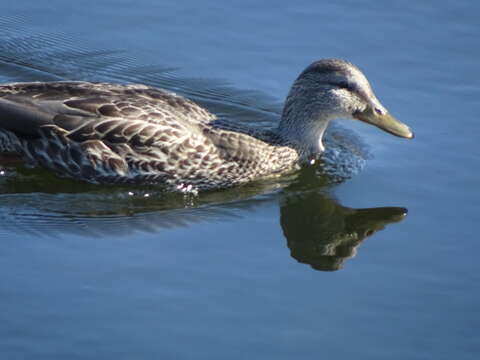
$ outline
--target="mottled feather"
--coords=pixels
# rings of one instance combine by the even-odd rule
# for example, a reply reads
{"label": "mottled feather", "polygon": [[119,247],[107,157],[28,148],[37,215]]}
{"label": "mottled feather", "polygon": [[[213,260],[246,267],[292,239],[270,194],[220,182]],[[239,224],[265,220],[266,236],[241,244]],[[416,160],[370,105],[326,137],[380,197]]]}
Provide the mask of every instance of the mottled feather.
{"label": "mottled feather", "polygon": [[[249,181],[255,178],[290,171],[297,156],[295,151],[284,146],[274,134],[217,120],[215,116],[191,101],[174,93],[141,85],[126,85],[79,82],[53,82],[49,83],[19,83],[0,86],[0,101],[19,111],[29,110],[30,117],[23,116],[23,122],[31,124],[26,131],[19,127],[15,119],[6,118],[1,102],[0,139],[0,150],[20,152],[31,165],[39,165],[53,170],[60,174],[96,183],[160,183],[175,189],[194,188],[198,190],[231,186]],[[287,154],[288,163],[285,167],[284,159],[274,156],[281,146]]]}
{"label": "mottled feather", "polygon": [[412,138],[413,134],[408,127],[391,117],[375,96],[366,78],[356,66],[344,60],[325,59],[313,63],[302,72],[290,89],[278,127],[267,130],[247,126],[221,119],[188,99],[168,91],[142,85],[74,82],[19,83],[0,85],[0,152],[13,152],[19,154],[32,165],[39,165],[63,175],[96,183],[120,183],[161,184],[173,190],[200,190],[229,187],[256,179],[284,174],[314,161],[324,150],[322,138],[330,120],[339,117],[354,118],[371,123],[397,136]]}

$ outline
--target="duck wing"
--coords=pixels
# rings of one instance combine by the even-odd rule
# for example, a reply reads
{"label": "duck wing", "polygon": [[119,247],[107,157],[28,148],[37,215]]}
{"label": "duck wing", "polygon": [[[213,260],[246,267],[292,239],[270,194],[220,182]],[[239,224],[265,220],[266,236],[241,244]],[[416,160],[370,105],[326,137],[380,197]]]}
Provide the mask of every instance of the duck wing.
{"label": "duck wing", "polygon": [[100,83],[78,82],[48,82],[46,83],[20,83],[8,84],[0,86],[0,128],[11,131],[20,136],[29,138],[38,136],[40,128],[46,125],[53,125],[69,132],[75,131],[88,124],[95,125],[109,119],[135,120],[153,124],[166,125],[176,122],[193,125],[200,123],[207,123],[213,120],[215,116],[191,101],[168,91],[157,89],[142,85],[127,85]]}
{"label": "duck wing", "polygon": [[[14,149],[33,165],[40,165],[62,174],[95,182],[157,181],[178,167],[182,157],[188,152],[194,152],[199,145],[207,142],[200,129],[216,117],[187,99],[169,92],[140,85],[125,85],[77,82],[54,82],[49,83],[19,83],[0,86],[0,149]],[[12,134],[20,140],[12,139]]]}

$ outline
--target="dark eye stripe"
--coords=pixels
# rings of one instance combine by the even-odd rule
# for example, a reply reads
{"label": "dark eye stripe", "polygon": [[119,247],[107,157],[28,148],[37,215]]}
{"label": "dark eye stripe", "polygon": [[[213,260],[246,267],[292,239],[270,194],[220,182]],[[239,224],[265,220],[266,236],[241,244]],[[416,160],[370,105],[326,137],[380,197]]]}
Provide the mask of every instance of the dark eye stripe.
{"label": "dark eye stripe", "polygon": [[342,81],[336,84],[336,85],[340,88],[346,89],[352,92],[355,92],[356,90],[356,86],[353,84],[346,81]]}
{"label": "dark eye stripe", "polygon": [[348,82],[344,81],[337,83],[337,86],[340,88],[349,89],[350,91],[351,87],[350,84]]}
{"label": "dark eye stripe", "polygon": [[339,88],[348,90],[349,91],[357,96],[364,101],[368,103],[369,101],[369,97],[360,89],[359,88],[357,84],[346,81],[341,81],[333,84]]}

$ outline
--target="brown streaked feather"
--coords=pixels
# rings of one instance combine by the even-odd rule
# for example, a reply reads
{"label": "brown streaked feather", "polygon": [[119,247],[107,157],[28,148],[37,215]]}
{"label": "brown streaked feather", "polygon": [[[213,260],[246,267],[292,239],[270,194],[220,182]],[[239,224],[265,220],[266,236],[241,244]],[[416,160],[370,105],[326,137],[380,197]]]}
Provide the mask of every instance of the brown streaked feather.
{"label": "brown streaked feather", "polygon": [[[260,177],[291,170],[298,156],[294,150],[281,144],[280,140],[271,133],[217,120],[215,116],[191,101],[170,92],[141,85],[125,85],[78,82],[54,82],[50,83],[19,83],[0,86],[0,152],[14,148],[19,153],[32,165],[38,165],[51,169],[60,174],[98,183],[160,183],[175,189],[191,188],[204,189],[227,187]],[[275,155],[279,149],[285,152],[284,157]]]}

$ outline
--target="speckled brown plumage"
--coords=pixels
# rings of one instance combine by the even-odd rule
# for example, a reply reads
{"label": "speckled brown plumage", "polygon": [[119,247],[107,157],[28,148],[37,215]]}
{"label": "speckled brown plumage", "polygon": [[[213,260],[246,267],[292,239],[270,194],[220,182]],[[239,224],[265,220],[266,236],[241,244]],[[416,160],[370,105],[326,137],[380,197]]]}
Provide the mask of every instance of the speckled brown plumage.
{"label": "speckled brown plumage", "polygon": [[172,190],[187,191],[229,187],[263,177],[276,176],[289,172],[319,155],[323,150],[322,137],[330,119],[341,117],[353,117],[373,124],[399,136],[410,137],[414,136],[408,128],[391,117],[375,97],[366,78],[354,65],[342,60],[326,59],[313,63],[295,81],[287,98],[281,121],[276,129],[263,130],[220,119],[191,101],[174,93],[142,85],[128,85],[80,82],[19,83],[0,85],[0,152],[12,152],[20,154],[29,164],[42,166],[63,175],[96,183],[120,183],[161,184]]}
{"label": "speckled brown plumage", "polygon": [[[118,85],[101,83],[71,82],[54,82],[50,83],[19,83],[0,86],[0,107],[3,111],[2,116],[16,115],[22,110],[23,122],[35,123],[35,128],[26,124],[14,123],[0,131],[0,150],[20,152],[31,165],[40,165],[62,174],[96,183],[160,183],[175,189],[207,189],[231,186],[264,176],[283,173],[290,170],[297,156],[296,152],[284,146],[274,133],[255,130],[218,120],[215,116],[189,100],[169,92],[140,85]],[[33,112],[30,119],[28,111]]]}

